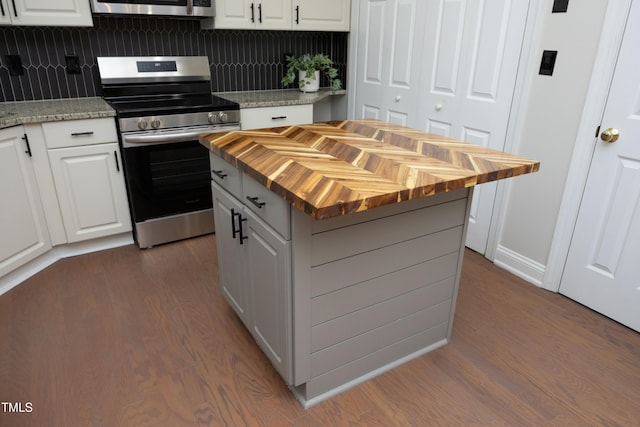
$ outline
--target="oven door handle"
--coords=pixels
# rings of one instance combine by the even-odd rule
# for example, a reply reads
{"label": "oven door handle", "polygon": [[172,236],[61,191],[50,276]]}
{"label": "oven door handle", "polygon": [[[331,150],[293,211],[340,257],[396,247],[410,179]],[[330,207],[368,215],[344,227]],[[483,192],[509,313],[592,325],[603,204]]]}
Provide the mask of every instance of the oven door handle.
{"label": "oven door handle", "polygon": [[136,133],[132,134],[122,133],[122,139],[123,147],[133,147],[143,145],[155,145],[180,142],[198,140],[200,135],[227,131],[238,130],[241,128],[239,127],[212,128],[187,131],[171,132],[147,133]]}

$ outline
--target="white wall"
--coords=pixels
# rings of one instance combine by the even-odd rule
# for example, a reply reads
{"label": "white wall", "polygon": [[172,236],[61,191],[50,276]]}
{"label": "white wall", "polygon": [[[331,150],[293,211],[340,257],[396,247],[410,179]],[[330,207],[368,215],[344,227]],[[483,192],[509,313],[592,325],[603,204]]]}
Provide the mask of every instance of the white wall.
{"label": "white wall", "polygon": [[[532,58],[523,77],[530,82],[522,95],[524,106],[516,120],[515,145],[518,154],[541,161],[541,172],[508,180],[508,188],[498,236],[498,244],[495,254],[495,262],[534,283],[541,284],[545,272],[568,171],[590,79],[607,4],[607,0],[570,0],[567,13],[551,13],[553,0],[541,0],[542,14],[536,25],[537,39],[533,41]],[[542,50],[557,50],[558,54],[553,76],[538,75]],[[523,51],[523,57],[529,53]]]}

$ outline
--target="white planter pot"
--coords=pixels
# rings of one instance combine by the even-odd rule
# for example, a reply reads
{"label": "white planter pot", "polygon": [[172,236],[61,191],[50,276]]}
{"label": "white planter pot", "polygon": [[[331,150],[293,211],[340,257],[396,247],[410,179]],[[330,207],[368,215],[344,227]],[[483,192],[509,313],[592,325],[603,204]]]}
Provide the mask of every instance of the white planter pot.
{"label": "white planter pot", "polygon": [[299,71],[299,90],[303,92],[317,92],[319,89],[320,75],[320,71],[315,71],[315,78],[306,78],[306,72],[302,71]]}

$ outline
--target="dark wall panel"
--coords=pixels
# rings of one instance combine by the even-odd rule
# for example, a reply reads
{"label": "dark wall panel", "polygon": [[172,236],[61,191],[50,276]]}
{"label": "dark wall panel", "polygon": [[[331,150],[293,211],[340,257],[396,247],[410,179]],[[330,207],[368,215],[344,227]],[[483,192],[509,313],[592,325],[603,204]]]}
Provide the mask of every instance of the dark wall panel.
{"label": "dark wall panel", "polygon": [[[348,33],[273,31],[201,30],[198,20],[165,19],[161,18],[94,17],[94,28],[30,27],[0,27],[0,102],[30,100],[101,96],[96,56],[134,56],[207,55],[211,64],[212,91],[266,90],[283,88],[280,82],[285,70],[285,54],[328,53],[340,71],[340,79],[346,84],[346,70]],[[23,75],[10,75],[5,55],[20,55],[24,71]],[[81,74],[67,74],[64,61],[67,55],[79,56]]]}

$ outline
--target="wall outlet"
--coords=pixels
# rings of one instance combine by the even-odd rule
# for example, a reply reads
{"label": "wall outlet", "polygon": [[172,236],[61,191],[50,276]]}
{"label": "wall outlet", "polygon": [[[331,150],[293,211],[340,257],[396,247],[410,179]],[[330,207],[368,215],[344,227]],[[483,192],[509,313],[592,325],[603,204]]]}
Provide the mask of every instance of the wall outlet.
{"label": "wall outlet", "polygon": [[66,68],[67,74],[81,74],[81,69],[79,61],[79,57],[76,55],[66,55],[65,58]]}
{"label": "wall outlet", "polygon": [[542,75],[552,76],[554,71],[555,64],[558,51],[549,51],[545,50],[542,55],[541,66],[540,64],[539,74]]}
{"label": "wall outlet", "polygon": [[5,64],[9,71],[9,75],[13,76],[17,76],[24,75],[25,73],[20,56],[18,55],[4,55]]}
{"label": "wall outlet", "polygon": [[568,6],[569,0],[554,0],[553,4],[552,13],[566,13],[568,9]]}

